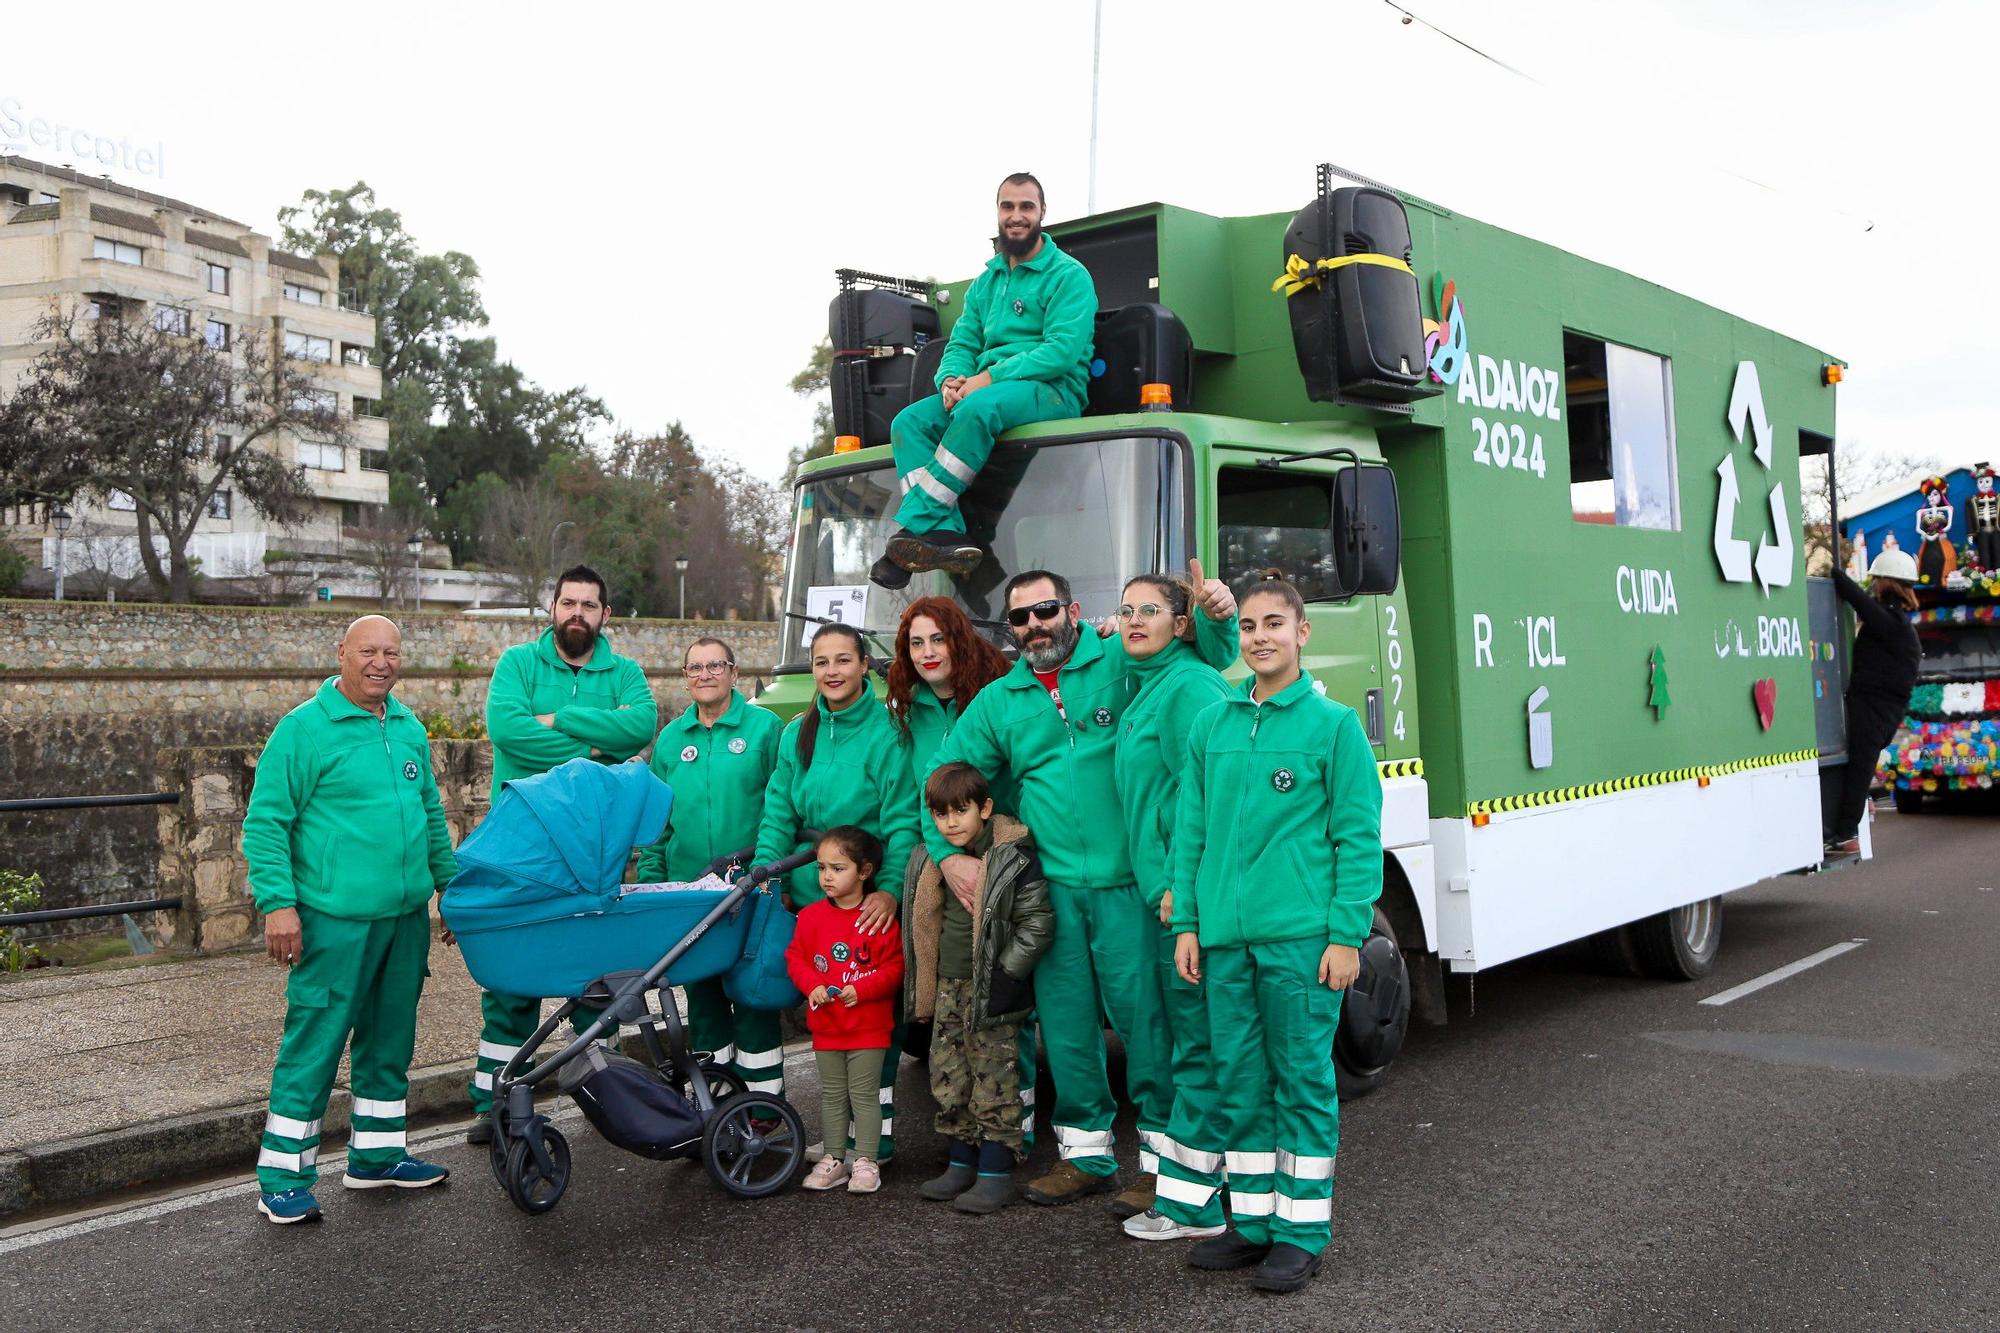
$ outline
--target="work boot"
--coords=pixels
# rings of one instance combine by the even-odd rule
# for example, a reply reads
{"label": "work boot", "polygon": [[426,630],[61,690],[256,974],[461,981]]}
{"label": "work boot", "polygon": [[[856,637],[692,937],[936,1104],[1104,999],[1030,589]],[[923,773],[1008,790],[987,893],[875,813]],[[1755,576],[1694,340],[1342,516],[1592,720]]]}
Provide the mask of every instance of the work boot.
{"label": "work boot", "polygon": [[1121,1219],[1136,1217],[1154,1208],[1156,1196],[1157,1178],[1154,1173],[1142,1173],[1134,1184],[1114,1197],[1108,1206],[1113,1215]]}
{"label": "work boot", "polygon": [[1320,1257],[1292,1244],[1280,1242],[1272,1245],[1267,1256],[1252,1275],[1252,1285],[1261,1290],[1279,1293],[1297,1292],[1310,1284],[1319,1270]]}
{"label": "work boot", "polygon": [[977,1170],[971,1163],[951,1162],[942,1174],[922,1183],[919,1188],[920,1195],[928,1201],[949,1201],[966,1192],[974,1183],[977,1177]]}
{"label": "work boot", "polygon": [[1211,1271],[1220,1271],[1260,1264],[1269,1256],[1272,1246],[1251,1242],[1234,1229],[1228,1229],[1221,1234],[1197,1243],[1189,1250],[1188,1263],[1194,1267]]}
{"label": "work boot", "polygon": [[922,533],[902,529],[888,540],[885,558],[912,572],[944,571],[961,576],[973,572],[985,557],[985,550],[961,533],[938,530]]}
{"label": "work boot", "polygon": [[910,572],[885,554],[872,564],[869,575],[870,581],[891,591],[901,590],[909,584],[911,576]]}
{"label": "work boot", "polygon": [[483,1116],[472,1124],[466,1132],[465,1142],[475,1145],[489,1145],[493,1137],[493,1127],[491,1117]]}
{"label": "work boot", "polygon": [[1021,1195],[1021,1190],[1010,1174],[980,1174],[971,1188],[960,1194],[953,1201],[953,1207],[962,1212],[981,1215],[994,1213],[1017,1201]]}
{"label": "work boot", "polygon": [[1040,1205],[1053,1206],[1071,1203],[1083,1197],[1110,1192],[1117,1188],[1116,1174],[1099,1177],[1083,1171],[1064,1160],[1045,1175],[1029,1183],[1024,1192],[1030,1201]]}

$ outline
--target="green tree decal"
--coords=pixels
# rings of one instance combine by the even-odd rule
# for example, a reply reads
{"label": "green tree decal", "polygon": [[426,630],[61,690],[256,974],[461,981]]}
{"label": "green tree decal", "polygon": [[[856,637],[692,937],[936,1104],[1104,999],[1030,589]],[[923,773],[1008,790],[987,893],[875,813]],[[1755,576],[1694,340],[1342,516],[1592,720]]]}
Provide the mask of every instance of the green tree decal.
{"label": "green tree decal", "polygon": [[1650,655],[1649,695],[1648,704],[1656,710],[1656,720],[1663,719],[1664,713],[1672,702],[1668,690],[1669,681],[1663,648],[1656,646]]}

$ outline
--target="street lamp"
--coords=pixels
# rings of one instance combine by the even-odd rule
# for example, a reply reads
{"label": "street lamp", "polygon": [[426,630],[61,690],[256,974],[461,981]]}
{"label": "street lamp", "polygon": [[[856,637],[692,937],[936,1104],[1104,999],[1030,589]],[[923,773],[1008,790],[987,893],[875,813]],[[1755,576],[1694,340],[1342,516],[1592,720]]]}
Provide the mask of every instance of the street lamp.
{"label": "street lamp", "polygon": [[674,564],[679,581],[679,618],[685,621],[685,578],[690,559],[684,556],[675,557]]}
{"label": "street lamp", "polygon": [[407,540],[406,547],[410,554],[412,561],[413,580],[415,587],[415,610],[421,612],[422,605],[421,557],[424,545],[424,539],[421,532],[413,532]]}
{"label": "street lamp", "polygon": [[66,534],[73,522],[73,517],[64,507],[58,506],[51,516],[57,535],[56,543],[54,601],[64,601],[64,587],[66,563]]}

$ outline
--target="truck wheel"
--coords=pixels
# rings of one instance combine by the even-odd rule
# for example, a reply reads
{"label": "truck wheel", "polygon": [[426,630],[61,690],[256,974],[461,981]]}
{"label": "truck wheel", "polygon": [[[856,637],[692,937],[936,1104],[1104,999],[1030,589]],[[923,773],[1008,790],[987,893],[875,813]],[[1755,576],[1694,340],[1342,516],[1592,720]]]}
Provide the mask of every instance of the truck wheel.
{"label": "truck wheel", "polygon": [[1919,789],[1898,786],[1894,789],[1893,799],[1897,814],[1913,815],[1922,812],[1925,804],[1926,793]]}
{"label": "truck wheel", "polygon": [[1394,931],[1386,915],[1377,907],[1371,932],[1361,949],[1361,972],[1344,996],[1333,1051],[1338,1094],[1343,1100],[1362,1096],[1380,1086],[1405,1041],[1411,1010],[1411,991],[1407,970]]}
{"label": "truck wheel", "polygon": [[1642,975],[1663,980],[1693,980],[1708,974],[1719,950],[1721,899],[1716,896],[1632,923],[1626,929]]}

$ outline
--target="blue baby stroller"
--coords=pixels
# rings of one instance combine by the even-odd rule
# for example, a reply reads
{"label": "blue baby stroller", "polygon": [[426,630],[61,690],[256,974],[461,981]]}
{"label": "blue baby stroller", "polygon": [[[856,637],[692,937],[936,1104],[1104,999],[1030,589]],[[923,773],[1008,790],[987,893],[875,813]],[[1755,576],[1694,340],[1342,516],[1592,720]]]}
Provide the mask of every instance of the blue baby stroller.
{"label": "blue baby stroller", "polygon": [[[692,1049],[669,987],[773,965],[755,952],[770,913],[785,911],[765,883],[810,858],[810,852],[742,873],[722,887],[636,891],[620,882],[632,847],[656,841],[671,809],[672,790],[642,766],[573,760],[547,773],[506,784],[489,815],[457,850],[459,869],[440,907],[476,982],[495,993],[565,998],[494,1077],[490,1154],[493,1173],[516,1206],[532,1214],[549,1211],[570,1182],[571,1152],[565,1136],[534,1108],[536,1088],[550,1084],[571,1095],[602,1135],[618,1146],[652,1158],[698,1158],[724,1190],[743,1199],[773,1195],[793,1183],[805,1153],[800,1116],[782,1096],[748,1092],[734,1072]],[[537,1060],[538,1047],[577,1012],[596,1016],[554,1055]],[[598,1040],[616,1042],[621,1024],[635,1024],[650,1062],[627,1059]],[[720,876],[751,855],[746,851],[711,868]]]}

